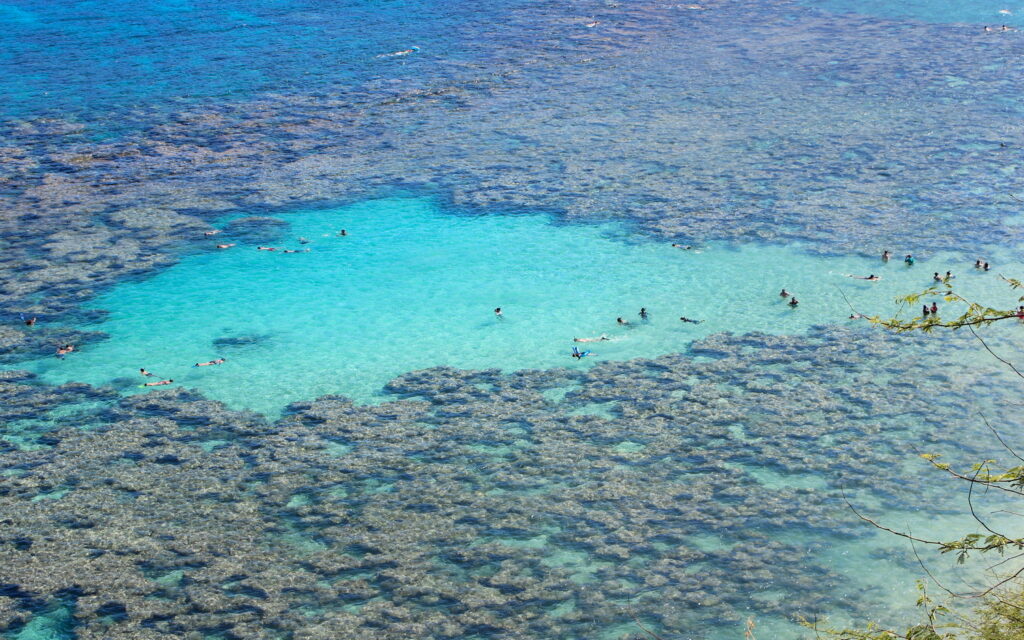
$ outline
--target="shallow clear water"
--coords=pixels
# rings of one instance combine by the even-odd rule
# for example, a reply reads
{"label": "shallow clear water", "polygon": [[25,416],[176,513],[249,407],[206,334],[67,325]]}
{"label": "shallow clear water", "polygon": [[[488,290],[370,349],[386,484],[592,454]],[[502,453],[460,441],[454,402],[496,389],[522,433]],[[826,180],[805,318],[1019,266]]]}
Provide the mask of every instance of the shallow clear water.
{"label": "shallow clear water", "polygon": [[[147,280],[121,284],[94,302],[111,313],[105,321],[87,328],[109,333],[108,341],[86,346],[65,359],[45,358],[29,366],[49,382],[81,381],[99,385],[127,376],[141,382],[139,367],[236,407],[274,414],[291,401],[339,393],[361,402],[374,402],[387,381],[406,371],[444,365],[470,369],[584,367],[597,360],[624,360],[683,351],[693,339],[718,332],[798,333],[812,325],[847,321],[851,311],[842,294],[863,313],[894,314],[894,297],[929,287],[934,270],[955,269],[965,294],[1012,299],[997,276],[942,256],[906,268],[899,256],[888,264],[856,257],[824,258],[777,246],[701,247],[687,251],[666,244],[635,239],[618,225],[560,225],[543,215],[473,216],[448,214],[423,199],[388,199],[331,210],[298,212],[286,217],[291,226],[275,247],[310,250],[294,254],[256,250],[256,245],[242,243],[230,249],[194,256]],[[608,341],[578,344],[592,355],[580,362],[570,356],[574,338],[609,337]],[[783,287],[797,296],[801,305],[793,310],[779,294]],[[872,283],[844,276],[874,273],[883,279]],[[189,365],[224,357],[223,365],[196,368]],[[647,322],[637,316],[641,307],[649,310]],[[680,316],[703,321],[699,324],[680,322]],[[501,320],[492,311],[503,308]]]}

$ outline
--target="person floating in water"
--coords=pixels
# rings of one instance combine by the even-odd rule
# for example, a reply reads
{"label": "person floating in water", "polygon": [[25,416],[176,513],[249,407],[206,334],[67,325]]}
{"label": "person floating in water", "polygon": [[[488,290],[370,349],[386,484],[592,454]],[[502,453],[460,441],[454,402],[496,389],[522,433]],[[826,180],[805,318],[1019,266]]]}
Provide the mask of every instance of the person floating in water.
{"label": "person floating in water", "polygon": [[603,333],[600,337],[578,338],[573,339],[574,342],[583,343],[597,342],[606,341],[612,340]]}
{"label": "person floating in water", "polygon": [[337,235],[340,237],[344,237],[348,235],[346,230],[344,229],[343,229],[339,231]]}
{"label": "person floating in water", "polygon": [[638,314],[642,321],[646,321],[650,318],[648,318],[648,314],[646,308],[641,308]]}
{"label": "person floating in water", "polygon": [[275,247],[271,247],[259,246],[258,245],[257,250],[264,251],[275,251],[279,250]]}
{"label": "person floating in water", "polygon": [[205,236],[212,236],[220,233],[222,231],[219,229],[216,229],[212,230],[203,232]]}
{"label": "person floating in water", "polygon": [[57,357],[63,359],[65,355],[74,351],[75,350],[75,346],[71,344],[67,344],[62,346],[57,349],[56,354]]}
{"label": "person floating in water", "polygon": [[216,365],[219,365],[227,361],[223,358],[219,358],[217,359],[201,363],[196,363],[193,367],[200,367]]}
{"label": "person floating in water", "polygon": [[789,306],[795,308],[799,303],[799,302],[794,295],[789,302]]}
{"label": "person floating in water", "polygon": [[387,53],[377,55],[376,57],[381,59],[385,58],[400,57],[409,55],[419,51],[421,49],[417,46],[414,46],[408,49]]}
{"label": "person floating in water", "polygon": [[915,259],[911,254],[907,254],[904,259],[904,261],[907,266],[911,266],[915,263]]}
{"label": "person floating in water", "polygon": [[494,309],[494,314],[498,319],[502,320],[504,319],[503,312],[501,307],[498,307]]}
{"label": "person floating in water", "polygon": [[585,351],[581,352],[577,346],[573,346],[571,356],[577,359],[581,359],[588,356],[593,355],[591,351]]}
{"label": "person floating in water", "polygon": [[863,276],[850,274],[846,274],[845,273],[846,277],[871,281],[876,281],[881,279],[880,277],[874,274],[870,274],[869,276]]}
{"label": "person floating in water", "polygon": [[216,245],[217,250],[218,249],[227,249],[232,247],[235,246],[235,243],[231,243],[227,244],[220,244]]}
{"label": "person floating in water", "polygon": [[683,250],[691,250],[694,248],[690,245],[684,245],[676,243],[674,243],[671,245],[673,248],[677,248]]}
{"label": "person floating in water", "polygon": [[32,318],[26,318],[23,313],[19,315],[21,319],[25,325],[30,327],[36,324],[37,319],[34,315]]}
{"label": "person floating in water", "polygon": [[688,318],[684,316],[683,316],[679,318],[682,322],[686,323],[699,324],[705,321],[701,320],[696,320]]}
{"label": "person floating in water", "polygon": [[982,261],[979,259],[977,259],[974,265],[974,268],[977,269],[981,269],[982,267]]}
{"label": "person floating in water", "polygon": [[306,252],[310,252],[310,248],[307,248],[303,250],[286,249],[282,250],[282,253],[290,254],[295,253]]}
{"label": "person floating in water", "polygon": [[144,377],[157,377],[152,373],[148,371],[144,368],[140,368],[140,374]]}
{"label": "person floating in water", "polygon": [[955,276],[951,274],[951,271],[947,271],[944,278],[944,282],[955,278]]}
{"label": "person floating in water", "polygon": [[883,262],[887,262],[891,259],[891,254],[888,250],[884,250],[882,255],[881,258]]}
{"label": "person floating in water", "polygon": [[309,243],[310,242],[307,238],[303,237],[300,237],[298,240],[299,243],[304,245]]}
{"label": "person floating in water", "polygon": [[789,298],[791,294],[784,288],[780,291],[779,296],[783,298]]}
{"label": "person floating in water", "polygon": [[618,317],[616,321],[621,326],[630,326],[630,323],[622,318],[623,317]]}
{"label": "person floating in water", "polygon": [[941,276],[940,276],[938,272],[934,272],[933,276],[933,280],[939,282],[943,281]]}
{"label": "person floating in water", "polygon": [[861,319],[867,317],[862,314],[858,313],[854,313],[849,316],[849,319]]}
{"label": "person floating in water", "polygon": [[146,387],[151,387],[167,385],[173,383],[173,379],[168,379],[164,380],[145,383],[141,386]]}
{"label": "person floating in water", "polygon": [[985,262],[983,265],[983,269],[984,271],[988,271],[990,270],[990,266],[988,262]]}

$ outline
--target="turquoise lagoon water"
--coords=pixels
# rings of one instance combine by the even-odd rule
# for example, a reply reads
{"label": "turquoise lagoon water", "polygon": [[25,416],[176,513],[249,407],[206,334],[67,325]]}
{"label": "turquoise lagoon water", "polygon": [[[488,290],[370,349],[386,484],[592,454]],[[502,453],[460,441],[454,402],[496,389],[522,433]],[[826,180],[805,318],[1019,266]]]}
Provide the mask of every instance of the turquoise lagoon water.
{"label": "turquoise lagoon water", "polygon": [[[99,385],[130,378],[130,391],[136,391],[141,367],[234,406],[276,415],[288,402],[339,393],[364,403],[377,401],[386,382],[407,371],[435,366],[514,369],[587,366],[596,361],[650,357],[684,350],[693,339],[718,332],[798,333],[817,323],[852,323],[847,299],[862,313],[895,314],[894,297],[930,286],[933,271],[954,270],[963,293],[1014,302],[994,272],[982,273],[950,256],[936,256],[907,269],[899,257],[889,263],[857,257],[822,258],[780,246],[702,247],[687,252],[663,243],[635,239],[620,225],[560,225],[546,215],[471,216],[447,213],[425,199],[388,199],[286,216],[291,227],[276,247],[310,250],[294,254],[259,251],[252,244],[196,255],[147,280],[122,284],[96,300],[94,306],[110,311],[107,320],[87,328],[109,333],[107,341],[88,345],[64,360],[48,358],[28,363],[47,382],[81,381]],[[574,338],[605,335],[611,340],[579,345],[595,353],[580,362],[570,356]],[[797,295],[801,305],[792,310],[778,294],[783,287]],[[226,357],[224,365],[196,368],[191,364]],[[883,280],[869,283],[844,276],[878,274]],[[648,310],[649,322],[637,317],[642,306]],[[701,324],[681,323],[680,316],[701,320]],[[503,308],[504,319],[494,317],[495,307]]]}

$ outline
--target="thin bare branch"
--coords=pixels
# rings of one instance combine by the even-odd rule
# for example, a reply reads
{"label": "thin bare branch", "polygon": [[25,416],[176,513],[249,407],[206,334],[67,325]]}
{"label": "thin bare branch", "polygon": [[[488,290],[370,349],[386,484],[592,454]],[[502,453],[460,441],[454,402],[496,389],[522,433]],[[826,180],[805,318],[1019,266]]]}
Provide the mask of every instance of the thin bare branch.
{"label": "thin bare branch", "polygon": [[[996,429],[990,424],[985,415],[979,412],[979,415],[987,426],[993,433],[1005,449],[1011,453],[1014,457],[1023,462],[1024,462],[1024,458],[1017,454],[1002,438]],[[1014,515],[1020,515],[1019,513]]]}
{"label": "thin bare branch", "polygon": [[859,518],[881,530],[915,541],[935,546],[942,546],[946,543],[939,541],[928,540],[915,537],[906,533],[895,530],[884,526],[868,517],[861,514],[852,504],[846,496],[844,487],[840,487],[843,498],[847,505]]}
{"label": "thin bare branch", "polygon": [[[980,336],[976,332],[973,326],[968,326],[968,328],[974,336],[992,356],[1007,366],[1017,375],[1022,378],[1024,378],[1024,376],[1013,364],[996,354]],[[1016,315],[1011,317],[1017,317]]]}

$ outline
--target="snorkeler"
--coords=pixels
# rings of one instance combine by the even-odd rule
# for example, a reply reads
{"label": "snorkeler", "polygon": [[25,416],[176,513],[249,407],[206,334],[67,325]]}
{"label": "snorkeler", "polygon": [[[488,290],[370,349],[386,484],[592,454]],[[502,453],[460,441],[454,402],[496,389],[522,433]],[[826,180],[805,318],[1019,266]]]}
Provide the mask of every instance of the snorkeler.
{"label": "snorkeler", "polygon": [[216,229],[212,230],[203,232],[205,236],[212,236],[220,233],[222,231],[219,229]]}
{"label": "snorkeler", "polygon": [[223,364],[226,360],[223,358],[219,358],[217,359],[202,363],[196,363],[193,367],[200,367],[216,365]]}
{"label": "snorkeler", "polygon": [[690,245],[684,245],[676,243],[674,243],[670,246],[683,250],[691,250],[694,248]]}
{"label": "snorkeler", "polygon": [[846,274],[845,273],[846,277],[871,281],[876,281],[881,279],[880,277],[874,274],[870,274],[869,276],[863,276],[850,274]]}
{"label": "snorkeler", "polygon": [[145,387],[150,387],[166,385],[173,383],[173,379],[169,379],[165,380],[160,380],[162,381],[144,383],[142,386]]}
{"label": "snorkeler", "polygon": [[679,318],[682,322],[686,323],[699,324],[705,322],[702,320],[696,320],[688,318],[684,316],[683,316]]}
{"label": "snorkeler", "polygon": [[934,272],[933,276],[933,280],[939,282],[943,281],[941,276],[940,276],[938,272]]}
{"label": "snorkeler", "polygon": [[630,326],[630,323],[622,318],[623,317],[618,317],[616,321],[621,326]]}
{"label": "snorkeler", "polygon": [[867,317],[862,314],[858,313],[855,312],[849,316],[849,319],[861,319]]}
{"label": "snorkeler", "polygon": [[257,250],[264,251],[276,251],[279,250],[275,247],[269,247],[259,246],[258,245]]}
{"label": "snorkeler", "polygon": [[603,333],[600,337],[582,338],[574,338],[573,341],[580,343],[599,342],[604,341],[608,341],[612,340]]}
{"label": "snorkeler", "polygon": [[310,242],[307,238],[303,237],[300,237],[298,240],[299,243],[304,245],[309,243]]}
{"label": "snorkeler", "polygon": [[348,235],[346,230],[345,229],[341,229],[343,230],[340,230],[338,234],[336,234],[340,237],[343,237]]}
{"label": "snorkeler", "polygon": [[951,274],[951,271],[947,271],[944,278],[944,282],[955,278],[955,276]]}
{"label": "snorkeler", "polygon": [[216,245],[217,250],[218,249],[227,249],[232,247],[235,246],[235,243],[231,243],[227,244],[220,244]]}
{"label": "snorkeler", "polygon": [[571,356],[577,359],[581,359],[590,355],[593,355],[591,351],[587,351],[581,352],[577,346],[573,346]]}
{"label": "snorkeler", "polygon": [[408,49],[387,53],[377,55],[376,58],[382,59],[384,58],[399,57],[406,56],[419,51],[421,49],[417,46],[414,46]]}
{"label": "snorkeler", "polygon": [[148,371],[144,368],[140,368],[140,374],[144,377],[157,377],[152,373]]}

